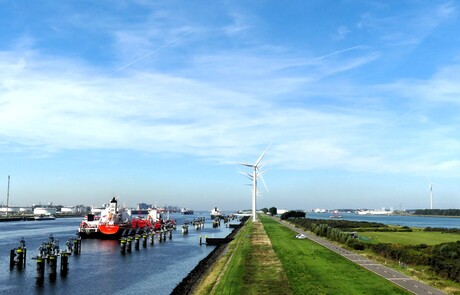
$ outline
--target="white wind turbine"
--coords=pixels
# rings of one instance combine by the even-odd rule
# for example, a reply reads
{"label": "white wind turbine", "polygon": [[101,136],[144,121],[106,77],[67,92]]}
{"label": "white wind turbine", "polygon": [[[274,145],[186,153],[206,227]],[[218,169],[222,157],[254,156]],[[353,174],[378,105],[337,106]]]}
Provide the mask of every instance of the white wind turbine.
{"label": "white wind turbine", "polygon": [[433,209],[433,182],[432,184],[431,180],[429,180],[430,186],[430,209]]}
{"label": "white wind turbine", "polygon": [[253,191],[252,196],[252,209],[253,221],[257,221],[256,214],[256,199],[258,190],[257,189],[257,181],[260,177],[262,181],[267,191],[268,191],[267,187],[264,180],[262,176],[267,170],[260,172],[260,169],[263,167],[264,163],[261,163],[262,158],[264,157],[268,150],[270,146],[271,145],[269,145],[262,154],[257,160],[254,164],[242,163],[239,164],[241,165],[252,168],[253,169],[253,173],[252,174],[244,172],[239,172],[241,173],[249,178],[252,182]]}

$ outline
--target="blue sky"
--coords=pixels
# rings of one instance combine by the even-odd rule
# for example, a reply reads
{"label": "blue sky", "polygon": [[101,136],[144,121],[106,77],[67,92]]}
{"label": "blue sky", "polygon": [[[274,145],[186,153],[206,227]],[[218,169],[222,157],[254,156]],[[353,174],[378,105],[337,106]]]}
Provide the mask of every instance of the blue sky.
{"label": "blue sky", "polygon": [[129,206],[141,202],[183,206],[198,210],[207,210],[217,205],[225,211],[251,207],[251,192],[237,162],[254,162],[268,145],[272,144],[265,158],[268,171],[264,176],[269,190],[262,189],[258,207],[299,208],[429,208],[429,180],[433,182],[434,208],[460,208],[460,142],[460,59],[459,4],[455,1],[42,1],[0,1],[0,177],[1,204],[6,204],[7,176],[11,175],[10,203],[15,206],[40,203],[100,205],[116,195]]}

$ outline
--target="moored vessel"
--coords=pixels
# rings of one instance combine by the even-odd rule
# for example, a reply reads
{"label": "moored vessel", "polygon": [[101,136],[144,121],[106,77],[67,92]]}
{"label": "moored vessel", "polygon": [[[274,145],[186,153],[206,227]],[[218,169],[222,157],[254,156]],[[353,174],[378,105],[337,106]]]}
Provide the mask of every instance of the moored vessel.
{"label": "moored vessel", "polygon": [[52,207],[35,207],[33,211],[34,216],[34,220],[54,220],[55,218],[56,208]]}
{"label": "moored vessel", "polygon": [[211,211],[210,215],[212,219],[220,218],[219,219],[222,217],[222,214],[219,208],[218,207],[214,207]]}
{"label": "moored vessel", "polygon": [[79,235],[83,238],[117,239],[123,236],[129,235],[133,233],[138,233],[156,231],[175,224],[173,220],[166,222],[161,219],[161,216],[156,209],[149,209],[146,217],[140,215],[137,217],[132,217],[132,211],[124,207],[118,207],[116,198],[114,196],[109,205],[100,211],[100,215],[88,214],[82,221],[78,229]]}
{"label": "moored vessel", "polygon": [[57,218],[52,214],[40,214],[38,215],[34,215],[34,220],[54,220]]}
{"label": "moored vessel", "polygon": [[194,211],[190,209],[182,208],[181,210],[181,214],[186,215],[190,215],[194,214]]}

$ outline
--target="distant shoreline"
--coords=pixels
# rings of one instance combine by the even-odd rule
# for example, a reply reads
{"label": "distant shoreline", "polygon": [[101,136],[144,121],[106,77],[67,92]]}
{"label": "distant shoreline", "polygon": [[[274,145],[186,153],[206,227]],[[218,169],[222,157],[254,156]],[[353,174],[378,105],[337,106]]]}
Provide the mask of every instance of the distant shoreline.
{"label": "distant shoreline", "polygon": [[[16,215],[18,214],[12,215],[7,216],[9,217],[3,216],[0,217],[0,222],[4,222],[23,221],[35,221],[34,216],[34,214],[28,213],[29,214]],[[78,217],[82,217],[85,215],[79,214],[69,214],[65,213],[67,214],[55,214],[54,216],[57,218],[67,218]]]}
{"label": "distant shoreline", "polygon": [[460,216],[441,215],[428,215],[410,214],[401,214],[395,213],[390,215],[401,216],[405,216],[422,217],[429,217],[446,218],[460,218]]}

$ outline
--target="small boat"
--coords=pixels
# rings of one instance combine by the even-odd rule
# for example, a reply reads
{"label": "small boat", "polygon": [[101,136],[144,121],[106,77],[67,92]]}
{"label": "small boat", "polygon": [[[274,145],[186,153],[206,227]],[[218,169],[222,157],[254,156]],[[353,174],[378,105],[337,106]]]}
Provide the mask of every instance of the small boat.
{"label": "small boat", "polygon": [[181,210],[181,214],[186,215],[190,215],[194,214],[194,211],[190,209],[182,208]]}
{"label": "small boat", "polygon": [[343,216],[341,215],[337,215],[335,214],[330,216],[329,215],[329,219],[343,219]]}
{"label": "small boat", "polygon": [[37,214],[39,215],[34,215],[34,220],[54,220],[57,218],[52,214]]}
{"label": "small boat", "polygon": [[222,216],[222,214],[219,208],[217,207],[215,207],[211,210],[210,217],[211,215],[211,219],[214,219],[219,218],[219,220]]}
{"label": "small boat", "polygon": [[343,219],[343,216],[339,214],[339,213],[336,209],[333,213],[333,215],[329,216],[329,219]]}

